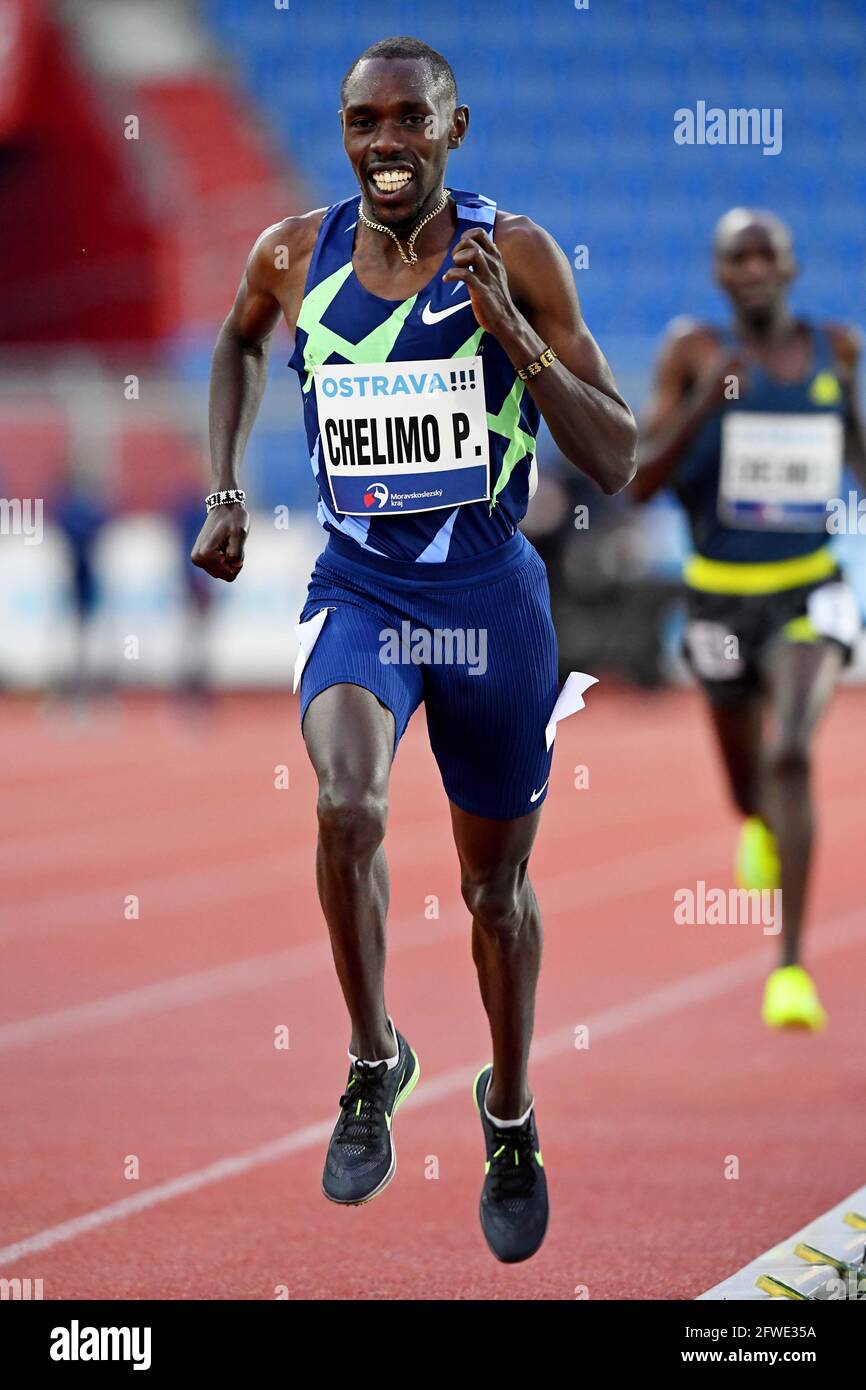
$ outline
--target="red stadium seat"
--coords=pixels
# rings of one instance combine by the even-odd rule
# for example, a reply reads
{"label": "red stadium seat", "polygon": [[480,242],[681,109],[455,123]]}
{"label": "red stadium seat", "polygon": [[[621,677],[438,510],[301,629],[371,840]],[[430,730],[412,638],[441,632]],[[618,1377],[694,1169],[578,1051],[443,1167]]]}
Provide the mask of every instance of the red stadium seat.
{"label": "red stadium seat", "polygon": [[202,445],[197,438],[171,425],[150,424],[145,427],[128,428],[118,437],[112,500],[118,511],[155,512],[166,514],[180,496],[197,490],[204,494],[206,481]]}
{"label": "red stadium seat", "polygon": [[69,426],[65,410],[51,401],[39,400],[25,403],[0,402],[0,491],[6,497],[42,498],[50,502],[64,483],[70,463]]}

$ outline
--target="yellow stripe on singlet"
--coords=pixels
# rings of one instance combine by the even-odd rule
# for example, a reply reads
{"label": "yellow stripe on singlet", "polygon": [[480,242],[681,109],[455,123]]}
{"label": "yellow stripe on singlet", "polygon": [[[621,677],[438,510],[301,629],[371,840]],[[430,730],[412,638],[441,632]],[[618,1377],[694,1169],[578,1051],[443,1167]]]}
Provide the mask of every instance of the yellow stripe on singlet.
{"label": "yellow stripe on singlet", "polygon": [[683,573],[684,582],[691,588],[709,593],[737,595],[766,594],[803,586],[827,578],[837,570],[836,561],[829,547],[824,547],[806,555],[772,562],[733,562],[714,560],[698,554],[692,556],[685,563]]}

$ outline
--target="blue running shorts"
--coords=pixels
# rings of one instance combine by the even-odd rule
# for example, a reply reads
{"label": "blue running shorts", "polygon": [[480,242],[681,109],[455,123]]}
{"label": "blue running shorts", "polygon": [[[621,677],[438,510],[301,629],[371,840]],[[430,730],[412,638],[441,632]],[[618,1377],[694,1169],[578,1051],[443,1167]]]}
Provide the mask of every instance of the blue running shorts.
{"label": "blue running shorts", "polygon": [[558,659],[545,566],[528,540],[519,531],[489,555],[451,563],[400,562],[363,553],[353,542],[333,535],[313,569],[301,623],[328,609],[301,675],[301,721],[314,697],[335,684],[350,683],[370,690],[395,716],[395,750],[413,712],[423,700],[431,745],[448,798],[465,812],[492,819],[513,819],[534,811],[545,798],[553,754],[545,746],[545,730],[558,694]]}

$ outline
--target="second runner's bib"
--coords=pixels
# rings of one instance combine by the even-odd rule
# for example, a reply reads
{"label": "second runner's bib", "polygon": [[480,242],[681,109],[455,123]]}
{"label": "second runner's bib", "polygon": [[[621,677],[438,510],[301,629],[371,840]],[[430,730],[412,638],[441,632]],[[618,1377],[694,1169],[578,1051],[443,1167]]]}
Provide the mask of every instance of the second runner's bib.
{"label": "second runner's bib", "polygon": [[838,494],[842,472],[844,424],[838,414],[799,414],[765,413],[742,410],[729,412],[723,417],[718,502],[718,516],[726,525],[754,529],[822,531],[826,528],[827,501]]}

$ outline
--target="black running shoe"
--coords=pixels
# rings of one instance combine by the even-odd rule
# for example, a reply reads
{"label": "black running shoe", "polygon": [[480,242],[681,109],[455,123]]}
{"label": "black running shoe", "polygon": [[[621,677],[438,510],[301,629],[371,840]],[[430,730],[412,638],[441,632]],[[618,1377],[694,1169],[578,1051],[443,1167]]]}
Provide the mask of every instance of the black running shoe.
{"label": "black running shoe", "polygon": [[502,1262],[514,1263],[526,1260],[536,1253],[546,1234],[548,1215],[547,1187],[533,1109],[524,1125],[518,1127],[498,1128],[485,1114],[484,1101],[492,1073],[492,1065],[486,1065],[474,1080],[473,1095],[481,1118],[486,1148],[485,1178],[480,1201],[480,1221],[490,1251]]}
{"label": "black running shoe", "polygon": [[378,1195],[390,1182],[396,1170],[396,1152],[392,1136],[392,1121],[396,1109],[415,1087],[421,1073],[417,1056],[399,1032],[395,1029],[398,1045],[397,1066],[389,1070],[384,1060],[374,1064],[357,1061],[352,1064],[346,1091],[340,1098],[341,1114],[331,1138],[326,1157],[322,1184],[324,1195],[332,1201],[343,1204],[361,1204]]}

